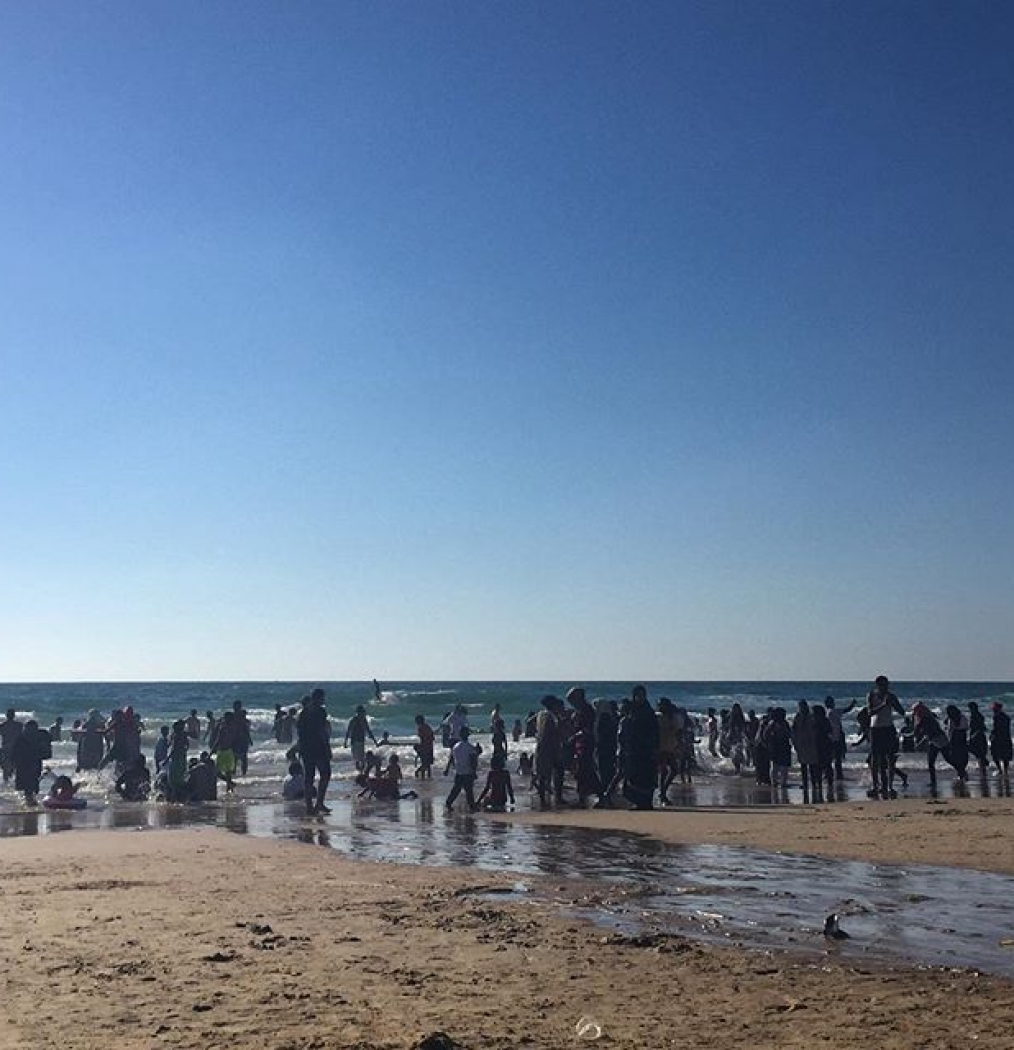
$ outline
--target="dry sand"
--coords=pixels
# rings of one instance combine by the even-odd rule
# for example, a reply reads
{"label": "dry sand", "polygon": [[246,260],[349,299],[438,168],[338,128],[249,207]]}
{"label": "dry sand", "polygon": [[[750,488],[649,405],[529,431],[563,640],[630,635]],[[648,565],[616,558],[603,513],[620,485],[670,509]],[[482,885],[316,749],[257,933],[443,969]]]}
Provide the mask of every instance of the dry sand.
{"label": "dry sand", "polygon": [[630,831],[644,834],[668,842],[685,844],[710,843],[896,864],[916,863],[954,866],[1014,874],[1014,798],[953,799],[917,799],[808,806],[781,806],[728,809],[710,807],[633,812],[617,810],[571,810],[517,813],[496,818],[518,822]]}
{"label": "dry sand", "polygon": [[351,862],[316,846],[235,836],[218,830],[152,832],[82,832],[0,842],[0,904],[6,949],[0,994],[0,1046],[20,1048],[267,1048],[273,1050],[408,1048],[426,1034],[442,1029],[467,1048],[558,1048],[578,1045],[575,1022],[591,1013],[604,1026],[601,1047],[807,1047],[957,1048],[975,1034],[977,1047],[1010,1048],[1014,1029],[1014,981],[959,972],[896,970],[699,944],[674,937],[636,942],[567,917],[558,907],[481,895],[512,880],[467,869],[416,868]]}

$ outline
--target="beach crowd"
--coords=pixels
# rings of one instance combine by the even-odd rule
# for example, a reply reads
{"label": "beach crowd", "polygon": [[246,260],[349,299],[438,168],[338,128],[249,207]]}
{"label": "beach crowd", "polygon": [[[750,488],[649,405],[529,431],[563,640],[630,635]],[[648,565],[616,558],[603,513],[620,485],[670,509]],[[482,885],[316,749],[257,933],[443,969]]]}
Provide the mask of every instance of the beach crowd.
{"label": "beach crowd", "polygon": [[[450,755],[443,773],[454,778],[445,805],[452,810],[460,798],[470,810],[502,811],[516,803],[515,786],[509,768],[508,740],[515,742],[517,776],[543,807],[569,805],[646,809],[673,804],[672,792],[690,784],[699,772],[698,749],[729,762],[736,774],[749,774],[775,798],[788,792],[790,774],[797,769],[804,802],[834,801],[849,745],[841,719],[854,710],[860,733],[850,746],[866,748],[871,798],[896,798],[896,783],[907,784],[907,774],[897,766],[901,752],[924,752],[931,785],[935,785],[939,758],[954,769],[957,783],[965,783],[973,759],[984,777],[992,762],[1005,779],[1013,756],[1010,720],[1001,703],[992,704],[990,725],[974,701],[966,712],[947,704],[941,719],[921,701],[907,713],[885,676],[879,676],[862,705],[857,700],[840,709],[830,695],[821,702],[799,701],[791,718],[783,707],[770,707],[760,715],[736,703],[698,718],[663,696],[652,706],[645,686],[637,685],[627,700],[587,699],[585,688],[574,686],[563,699],[547,694],[537,709],[508,727],[499,705],[490,714],[491,754],[478,792],[483,749],[475,743],[465,707],[458,705],[434,728],[422,714],[415,716],[414,778],[431,780],[437,735]],[[143,721],[130,705],[105,718],[95,709],[66,729],[61,718],[45,729],[32,719],[22,723],[11,709],[0,724],[0,771],[31,806],[36,804],[53,743],[68,737],[76,746],[76,772],[113,768],[115,793],[128,801],[209,802],[217,799],[220,785],[230,793],[247,773],[253,738],[249,716],[239,700],[221,715],[197,712],[159,729],[150,766],[142,747]],[[308,815],[326,814],[336,738],[322,689],[315,690],[290,709],[276,704],[272,734],[285,747],[288,772],[281,785],[284,800],[304,803]],[[402,763],[387,732],[377,739],[364,706],[360,705],[346,726],[341,746],[351,752],[357,792],[362,799],[397,800],[418,797],[415,790],[406,790]],[[55,808],[79,808],[78,785],[69,776],[56,776],[42,804]],[[564,792],[572,787],[577,799],[569,801]]]}

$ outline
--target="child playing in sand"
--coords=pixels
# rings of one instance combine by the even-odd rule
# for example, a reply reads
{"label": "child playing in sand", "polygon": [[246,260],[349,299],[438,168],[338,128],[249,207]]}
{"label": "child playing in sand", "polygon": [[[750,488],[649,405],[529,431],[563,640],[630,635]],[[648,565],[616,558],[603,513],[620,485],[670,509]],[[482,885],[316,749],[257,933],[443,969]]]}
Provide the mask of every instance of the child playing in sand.
{"label": "child playing in sand", "polygon": [[498,754],[492,758],[485,786],[478,800],[478,805],[489,812],[505,812],[508,800],[511,805],[515,805],[515,798],[509,772],[506,768],[506,764],[502,755]]}

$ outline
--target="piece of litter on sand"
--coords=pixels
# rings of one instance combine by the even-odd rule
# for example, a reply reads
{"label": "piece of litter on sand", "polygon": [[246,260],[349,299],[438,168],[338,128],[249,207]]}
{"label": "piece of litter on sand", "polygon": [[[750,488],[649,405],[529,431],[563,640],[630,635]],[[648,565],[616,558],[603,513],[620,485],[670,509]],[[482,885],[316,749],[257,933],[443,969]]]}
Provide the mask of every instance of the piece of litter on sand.
{"label": "piece of litter on sand", "polygon": [[595,1040],[601,1037],[602,1033],[602,1025],[590,1016],[582,1016],[577,1022],[575,1028],[578,1037],[582,1039],[591,1040]]}

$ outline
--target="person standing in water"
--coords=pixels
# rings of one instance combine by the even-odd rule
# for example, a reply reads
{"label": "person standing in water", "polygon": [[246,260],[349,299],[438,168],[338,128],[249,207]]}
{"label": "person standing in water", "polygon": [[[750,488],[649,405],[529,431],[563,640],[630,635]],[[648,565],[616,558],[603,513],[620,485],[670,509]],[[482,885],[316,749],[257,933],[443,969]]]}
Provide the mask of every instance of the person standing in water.
{"label": "person standing in water", "polygon": [[670,699],[663,697],[657,703],[657,715],[659,731],[658,772],[658,789],[660,805],[667,806],[671,804],[668,794],[669,786],[675,778],[677,770],[677,751],[680,746],[679,736],[680,728],[676,723],[675,709]]}
{"label": "person standing in water", "polygon": [[427,722],[424,716],[420,714],[415,717],[416,730],[419,740],[415,747],[418,760],[418,767],[415,775],[420,779],[432,779],[432,767],[434,760],[434,752],[435,734],[433,729]]}
{"label": "person standing in water", "polygon": [[822,778],[827,782],[827,801],[834,801],[834,791],[836,780],[833,764],[834,756],[834,746],[833,729],[825,708],[815,703],[811,709],[811,716],[818,757],[818,789]]}
{"label": "person standing in water", "polygon": [[252,744],[252,735],[248,713],[243,706],[241,701],[235,700],[232,705],[235,718],[235,732],[234,751],[238,767],[241,775],[246,776],[248,771],[249,751]]}
{"label": "person standing in water", "polygon": [[16,717],[16,712],[13,708],[7,710],[5,719],[0,725],[0,767],[2,771],[3,783],[8,783],[14,771],[13,752],[14,744],[23,732],[24,726]]}
{"label": "person standing in water", "polygon": [[948,740],[937,718],[923,702],[917,702],[912,711],[916,747],[925,749],[931,789],[936,789],[936,759],[941,755],[949,762]]}
{"label": "person standing in water", "polygon": [[624,731],[622,755],[624,784],[623,793],[632,808],[639,810],[651,810],[657,781],[659,742],[659,729],[657,717],[649,704],[646,689],[642,684],[632,690],[630,707]]}
{"label": "person standing in water", "polygon": [[44,761],[52,757],[51,742],[47,732],[39,728],[36,720],[29,720],[15,741],[12,750],[12,760],[15,778],[15,789],[23,793],[27,805],[34,806],[39,793]]}
{"label": "person standing in water", "polygon": [[507,734],[505,721],[499,713],[499,706],[498,704],[491,722],[492,747],[494,756],[498,755],[502,757],[506,763],[508,751]]}
{"label": "person standing in water", "polygon": [[[304,771],[307,815],[331,813],[325,802],[326,793],[331,777],[331,755],[330,734],[325,705],[325,695],[323,689],[318,688],[313,690],[308,704],[298,716],[296,726],[297,744]],[[319,780],[314,790],[314,779],[319,773]]]}
{"label": "person standing in water", "polygon": [[574,687],[567,692],[566,698],[573,708],[573,766],[579,803],[583,807],[591,795],[599,796],[604,790],[597,775],[595,757],[595,710],[587,700],[585,689],[581,687]]}
{"label": "person standing in water", "polygon": [[815,803],[823,802],[819,747],[817,743],[816,730],[808,702],[801,699],[798,703],[797,713],[792,724],[792,740],[800,766],[804,803],[811,800]]}
{"label": "person standing in water", "polygon": [[99,768],[105,752],[105,740],[104,731],[105,721],[98,709],[90,709],[88,715],[81,728],[77,746],[77,772],[88,770],[94,770]]}
{"label": "person standing in water", "polygon": [[538,714],[534,765],[535,782],[541,804],[545,806],[549,804],[550,790],[557,804],[562,803],[562,782],[557,791],[556,773],[562,754],[562,734],[560,726],[560,715],[564,706],[557,696],[547,695],[541,699],[543,710]]}
{"label": "person standing in water", "polygon": [[977,703],[970,701],[969,706],[968,727],[968,751],[975,757],[979,764],[981,777],[985,777],[988,773],[989,761],[989,745],[984,717],[980,711]]}
{"label": "person standing in water", "polygon": [[455,776],[454,784],[447,798],[445,806],[447,811],[452,811],[459,794],[464,793],[470,811],[476,811],[477,805],[474,795],[474,787],[478,770],[478,748],[469,742],[470,731],[466,725],[460,729],[460,740],[452,747],[450,763],[454,770]]}
{"label": "person standing in water", "polygon": [[595,716],[594,737],[596,770],[601,788],[600,803],[612,784],[616,773],[617,743],[618,719],[608,701],[604,698],[594,701]]}
{"label": "person standing in water", "polygon": [[854,700],[843,710],[837,709],[835,699],[828,694],[824,702],[827,718],[830,723],[833,749],[833,756],[834,776],[837,781],[842,781],[844,777],[843,765],[847,750],[847,743],[842,720],[844,715],[852,711],[857,704]]}
{"label": "person standing in water", "polygon": [[708,740],[708,750],[711,756],[715,758],[719,757],[717,746],[719,738],[719,726],[716,709],[709,708],[707,714],[706,724]]}
{"label": "person standing in water", "polygon": [[188,753],[191,737],[185,720],[178,720],[173,723],[166,764],[167,800],[174,803],[186,802],[187,795]]}
{"label": "person standing in water", "polygon": [[893,758],[900,750],[899,742],[894,723],[895,714],[904,717],[904,711],[898,699],[890,689],[889,679],[883,675],[876,677],[873,690],[868,694],[866,705],[870,722],[870,757],[873,785],[868,794],[870,798],[891,798],[893,791],[892,772]]}
{"label": "person standing in water", "polygon": [[1014,743],[1011,736],[1010,718],[1006,713],[1002,703],[995,701],[992,705],[993,724],[990,734],[990,748],[993,760],[1002,776],[1008,777],[1010,763],[1014,757]]}
{"label": "person standing in water", "polygon": [[351,739],[351,748],[353,759],[357,772],[362,772],[364,768],[365,746],[366,737],[369,736],[375,746],[380,746],[371,728],[364,705],[358,705],[355,713],[348,723],[343,746],[348,747]]}
{"label": "person standing in water", "polygon": [[237,766],[236,754],[234,749],[239,728],[234,710],[227,710],[216,724],[214,737],[209,748],[211,754],[215,756],[216,768],[219,777],[225,782],[227,792],[232,793],[235,787],[234,779]]}
{"label": "person standing in water", "polygon": [[945,707],[946,724],[946,731],[948,739],[947,756],[949,762],[957,771],[959,781],[963,782],[967,780],[967,768],[969,756],[968,735],[968,722],[957,706],[952,704]]}

